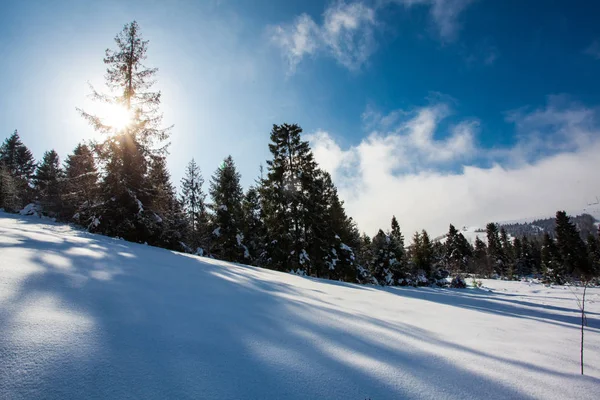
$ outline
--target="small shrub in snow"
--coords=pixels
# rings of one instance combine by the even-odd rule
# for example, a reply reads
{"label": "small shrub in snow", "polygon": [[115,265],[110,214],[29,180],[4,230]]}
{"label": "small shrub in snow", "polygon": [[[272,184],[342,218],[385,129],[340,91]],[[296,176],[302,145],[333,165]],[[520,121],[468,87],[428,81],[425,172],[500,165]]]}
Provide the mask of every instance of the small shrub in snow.
{"label": "small shrub in snow", "polygon": [[472,278],[472,286],[475,288],[481,288],[483,284],[481,280],[478,280],[474,278]]}

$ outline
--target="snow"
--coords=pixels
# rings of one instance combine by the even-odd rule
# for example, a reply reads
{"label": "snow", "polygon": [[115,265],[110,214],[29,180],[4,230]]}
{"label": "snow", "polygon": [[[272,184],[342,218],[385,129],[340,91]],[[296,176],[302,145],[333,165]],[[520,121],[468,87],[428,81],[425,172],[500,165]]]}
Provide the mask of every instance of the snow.
{"label": "snow", "polygon": [[29,203],[21,210],[19,212],[20,215],[29,216],[33,215],[38,216],[40,216],[39,207],[37,206],[33,203]]}
{"label": "snow", "polygon": [[386,288],[321,280],[172,252],[91,234],[37,218],[0,214],[0,399],[132,398],[155,399],[425,399],[596,399],[600,385],[600,288],[587,289],[586,376],[579,376],[579,315],[573,291],[581,295],[581,288],[542,285],[533,283],[484,280],[482,289]]}
{"label": "snow", "polygon": [[220,233],[221,227],[218,227],[213,230],[212,234],[217,237],[220,237]]}

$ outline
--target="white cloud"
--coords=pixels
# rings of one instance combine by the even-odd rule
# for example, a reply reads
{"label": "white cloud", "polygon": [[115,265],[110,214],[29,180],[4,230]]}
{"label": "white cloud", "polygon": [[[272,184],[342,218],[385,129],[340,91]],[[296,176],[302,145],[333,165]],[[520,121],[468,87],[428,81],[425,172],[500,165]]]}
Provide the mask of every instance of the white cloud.
{"label": "white cloud", "polygon": [[273,42],[284,50],[292,71],[305,55],[310,55],[314,53],[320,45],[320,29],[310,16],[303,14],[296,19],[294,23],[287,25],[279,25],[272,28],[271,38]]}
{"label": "white cloud", "polygon": [[[318,24],[313,18],[306,14],[302,14],[291,23],[281,24],[269,27],[267,31],[272,43],[281,49],[289,64],[291,73],[295,71],[296,66],[301,62],[303,58],[320,52],[333,57],[339,63],[350,70],[358,70],[364,65],[376,48],[376,42],[374,36],[374,28],[379,24],[378,15],[384,13],[383,8],[392,3],[409,7],[420,5],[429,7],[431,18],[442,40],[451,41],[455,39],[460,27],[458,20],[459,16],[473,0],[381,0],[370,6],[362,1],[355,1],[347,3],[343,1],[334,2],[324,11],[322,24]],[[495,59],[495,55],[490,55],[485,61],[492,64]]]}
{"label": "white cloud", "polygon": [[441,39],[445,41],[451,41],[455,40],[460,29],[459,19],[460,15],[475,0],[383,0],[384,3],[390,2],[400,4],[406,7],[421,6],[429,6],[431,19]]}
{"label": "white cloud", "polygon": [[[450,222],[459,225],[482,225],[489,221],[499,221],[552,214],[559,209],[581,209],[590,200],[598,195],[600,179],[597,173],[600,167],[600,125],[590,125],[590,115],[598,115],[594,110],[573,105],[559,109],[551,100],[546,108],[528,112],[512,113],[510,117],[522,137],[517,145],[500,153],[479,148],[474,143],[477,121],[467,121],[451,127],[445,138],[437,139],[435,135],[442,119],[448,115],[448,108],[441,104],[416,110],[409,119],[399,122],[398,127],[388,133],[372,132],[357,145],[344,149],[326,132],[319,132],[310,138],[317,161],[332,174],[350,215],[356,219],[360,228],[372,235],[380,228],[387,228],[392,215],[396,215],[405,234],[409,236],[415,231],[424,228],[435,236],[446,231]],[[542,142],[531,141],[527,134],[538,135],[542,131],[551,142],[558,143],[561,137],[564,142],[564,147],[548,155],[546,146]],[[482,168],[469,161],[476,156],[494,162],[492,168]],[[448,172],[446,167],[451,161],[463,166],[459,172]],[[519,153],[520,163],[516,164],[509,161],[511,152]],[[533,143],[538,143],[537,152],[533,148]]]}
{"label": "white cloud", "polygon": [[309,15],[303,14],[297,18],[293,23],[274,26],[269,28],[269,34],[273,43],[281,48],[287,58],[292,72],[305,55],[311,55],[318,51],[326,53],[333,57],[342,65],[351,70],[359,69],[367,60],[375,48],[373,37],[373,28],[376,23],[374,10],[361,2],[346,3],[338,2],[333,4],[325,10],[322,25],[318,25]]}

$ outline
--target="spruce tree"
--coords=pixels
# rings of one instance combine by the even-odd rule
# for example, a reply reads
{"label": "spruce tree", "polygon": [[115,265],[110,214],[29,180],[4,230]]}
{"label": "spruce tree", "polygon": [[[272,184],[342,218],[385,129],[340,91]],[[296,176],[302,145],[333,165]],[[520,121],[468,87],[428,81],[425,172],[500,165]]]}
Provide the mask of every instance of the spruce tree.
{"label": "spruce tree", "polygon": [[0,208],[7,212],[16,212],[19,207],[19,200],[17,188],[15,184],[14,179],[6,166],[0,164]]}
{"label": "spruce tree", "polygon": [[426,230],[421,230],[423,231],[414,233],[412,247],[412,260],[415,270],[416,275],[422,275],[428,279],[432,278],[433,249],[429,236]]}
{"label": "spruce tree", "polygon": [[128,120],[117,125],[111,122],[111,118],[79,110],[84,118],[98,131],[108,135],[105,141],[94,146],[104,165],[105,174],[101,186],[99,205],[96,209],[95,230],[110,235],[119,236],[131,241],[143,242],[152,237],[153,222],[156,214],[151,208],[151,187],[147,176],[152,157],[164,155],[165,148],[164,142],[169,136],[170,128],[162,128],[162,115],[159,111],[161,93],[151,91],[157,69],[144,66],[148,44],[141,36],[138,24],[134,22],[125,25],[122,31],[115,38],[116,50],[107,49],[104,62],[107,66],[106,83],[109,93],[105,94],[93,90],[92,97],[97,100],[115,107],[114,113],[124,114]]}
{"label": "spruce tree", "polygon": [[243,216],[243,220],[242,229],[246,246],[248,250],[250,263],[253,265],[264,266],[266,262],[266,249],[265,244],[267,240],[266,231],[264,224],[261,205],[260,192],[257,187],[251,186],[244,196],[242,204]]}
{"label": "spruce tree", "polygon": [[541,272],[546,282],[555,282],[560,284],[563,283],[563,273],[561,257],[555,242],[548,232],[545,232],[543,239],[541,253]]}
{"label": "spruce tree", "polygon": [[450,224],[446,242],[445,243],[445,264],[447,269],[451,272],[455,274],[466,272],[468,266],[472,255],[472,248],[462,233],[458,232],[454,226]]}
{"label": "spruce tree", "polygon": [[488,223],[486,227],[486,231],[487,239],[488,257],[490,265],[494,272],[500,276],[505,276],[507,272],[506,266],[507,268],[505,257],[500,239],[497,225],[494,223]]}
{"label": "spruce tree", "polygon": [[485,243],[477,235],[475,242],[473,256],[473,263],[474,267],[472,272],[477,275],[488,276],[492,274],[488,267],[487,256],[487,247]]}
{"label": "spruce tree", "polygon": [[510,277],[516,270],[515,265],[516,261],[512,244],[504,227],[501,227],[499,233],[500,241],[502,252],[504,258],[503,260],[506,268],[506,272]]}
{"label": "spruce tree", "polygon": [[150,164],[148,179],[150,197],[148,205],[151,211],[146,214],[149,219],[146,224],[150,232],[148,243],[175,250],[183,250],[183,244],[186,234],[187,225],[185,222],[181,205],[176,197],[175,190],[170,180],[170,175],[167,169],[165,157],[154,155]]}
{"label": "spruce tree", "polygon": [[93,223],[94,208],[96,205],[98,193],[98,173],[93,154],[89,147],[84,144],[79,144],[74,150],[72,154],[68,155],[65,161],[65,181],[63,198],[64,202],[64,210],[63,215],[67,220],[72,219],[86,227]]}
{"label": "spruce tree", "polygon": [[246,262],[250,256],[245,245],[242,231],[243,215],[242,207],[243,193],[240,183],[240,175],[237,170],[232,157],[228,156],[212,176],[210,186],[210,192],[212,203],[210,207],[213,213],[212,222],[212,245],[210,250],[211,254],[222,260],[237,262]]}
{"label": "spruce tree", "polygon": [[587,250],[585,244],[581,238],[575,224],[571,222],[565,211],[558,211],[556,214],[556,226],[555,230],[556,238],[556,245],[562,260],[562,274],[565,279],[575,276],[578,277],[587,277],[592,273],[587,258]]}
{"label": "spruce tree", "polygon": [[193,158],[188,164],[186,168],[185,175],[181,181],[181,194],[180,198],[185,216],[189,226],[188,238],[187,239],[189,245],[196,254],[203,255],[207,254],[209,242],[208,225],[209,224],[205,201],[206,196],[202,188],[204,181],[199,167]]}
{"label": "spruce tree", "polygon": [[[357,281],[359,272],[357,260],[356,251],[360,244],[360,235],[352,218],[348,217],[343,207],[343,203],[338,196],[337,189],[333,183],[331,177],[328,173],[322,172],[319,179],[323,179],[324,191],[315,195],[324,198],[326,207],[322,214],[317,213],[317,218],[321,219],[323,233],[319,244],[324,249],[327,272],[324,275],[332,279],[348,281],[353,282]],[[312,223],[316,224],[317,220]]]}
{"label": "spruce tree", "polygon": [[407,265],[404,244],[404,238],[401,232],[399,224],[395,216],[393,216],[391,222],[391,230],[389,234],[389,245],[392,256],[390,262],[390,266],[395,282],[404,279],[409,279],[409,274],[407,270]]}
{"label": "spruce tree", "polygon": [[33,177],[33,184],[37,200],[41,206],[44,213],[54,217],[58,216],[62,209],[62,190],[64,179],[63,180],[64,173],[60,165],[59,157],[55,150],[51,150],[44,153],[42,162],[38,165],[35,173]]}
{"label": "spruce tree", "polygon": [[357,257],[357,281],[360,283],[373,283],[373,278],[371,274],[371,263],[373,258],[372,247],[372,241],[370,237],[364,232],[360,237],[358,246]]}
{"label": "spruce tree", "polygon": [[390,248],[390,237],[380,229],[377,234],[373,237],[371,245],[371,259],[369,265],[370,272],[376,283],[383,286],[388,285],[393,285],[395,282],[392,268],[394,256]]}
{"label": "spruce tree", "polygon": [[587,242],[588,256],[588,262],[590,266],[591,271],[591,275],[598,277],[600,274],[600,227],[599,227],[597,236],[591,233],[588,234]]}
{"label": "spruce tree", "polygon": [[22,207],[33,200],[34,194],[31,185],[31,181],[36,168],[35,160],[31,152],[22,142],[16,129],[13,134],[4,141],[0,148],[0,165],[4,166],[12,178],[13,184],[15,187],[18,200],[18,208]]}
{"label": "spruce tree", "polygon": [[[269,266],[283,271],[300,270],[309,275],[313,274],[312,267],[313,261],[309,255],[311,236],[318,235],[319,215],[314,214],[315,210],[322,209],[324,203],[321,198],[316,197],[318,186],[316,182],[318,170],[308,143],[300,138],[302,130],[297,124],[273,125],[270,137],[269,149],[273,158],[267,161],[268,172],[261,189],[262,205],[269,242],[267,248]],[[313,248],[320,250],[313,244]]]}

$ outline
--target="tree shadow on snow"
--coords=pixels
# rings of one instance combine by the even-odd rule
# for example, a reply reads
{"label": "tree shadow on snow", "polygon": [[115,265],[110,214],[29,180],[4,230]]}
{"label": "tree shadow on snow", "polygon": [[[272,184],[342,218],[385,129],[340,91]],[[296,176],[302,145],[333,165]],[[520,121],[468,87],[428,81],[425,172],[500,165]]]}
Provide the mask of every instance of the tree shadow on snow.
{"label": "tree shadow on snow", "polygon": [[[0,398],[100,398],[189,399],[208,398],[231,399],[393,399],[485,397],[489,399],[534,398],[518,386],[478,371],[476,366],[458,364],[429,348],[450,348],[459,353],[497,363],[504,367],[570,379],[575,376],[498,356],[447,341],[422,328],[398,322],[392,323],[341,306],[324,298],[330,285],[342,290],[384,292],[498,314],[562,324],[576,324],[570,317],[552,314],[539,307],[526,313],[517,306],[449,292],[406,288],[385,290],[336,282],[316,281],[324,287],[299,288],[302,278],[278,279],[275,272],[172,253],[168,251],[98,236],[70,232],[66,238],[52,229],[40,233],[38,220],[22,232],[7,232],[14,241],[0,244],[0,256],[5,249],[24,249],[27,260],[38,268],[20,280],[14,292],[0,298]],[[577,384],[598,385],[600,380],[588,376]]]}

